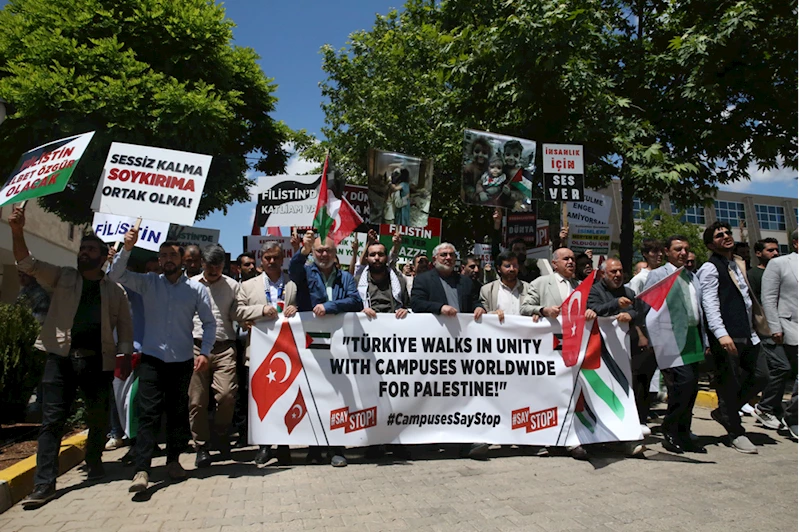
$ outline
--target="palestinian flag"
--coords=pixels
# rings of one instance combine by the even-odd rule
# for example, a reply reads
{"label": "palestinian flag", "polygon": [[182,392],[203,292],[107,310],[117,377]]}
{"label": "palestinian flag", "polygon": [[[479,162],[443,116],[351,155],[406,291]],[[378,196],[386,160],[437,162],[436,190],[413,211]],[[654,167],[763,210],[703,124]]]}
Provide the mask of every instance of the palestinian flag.
{"label": "palestinian flag", "polygon": [[130,439],[136,437],[138,425],[138,413],[136,409],[136,398],[138,386],[138,367],[142,356],[139,352],[132,355],[117,354],[114,373],[113,388],[115,403],[121,424],[126,436]]}
{"label": "palestinian flag", "polygon": [[308,332],[306,335],[306,348],[314,350],[330,350],[331,338],[330,333],[322,332]]}
{"label": "palestinian flag", "polygon": [[[522,193],[527,197],[532,197],[532,183],[531,179],[528,179],[529,173],[526,169],[520,168],[510,181],[510,186]],[[525,171],[527,173],[525,176]]]}
{"label": "palestinian flag", "polygon": [[[643,293],[658,289],[658,299],[662,300],[659,310],[653,305],[646,317],[646,324],[659,367],[662,369],[682,366],[704,360],[704,348],[700,331],[698,302],[691,289],[692,279],[691,274],[681,268]],[[667,291],[662,287],[672,283]]]}
{"label": "palestinian flag", "polygon": [[327,175],[329,166],[329,155],[325,160],[318,198],[316,213],[313,223],[313,228],[317,230],[321,239],[330,238],[333,242],[333,246],[336,246],[353,232],[364,221],[345,198],[338,199],[328,187]]}

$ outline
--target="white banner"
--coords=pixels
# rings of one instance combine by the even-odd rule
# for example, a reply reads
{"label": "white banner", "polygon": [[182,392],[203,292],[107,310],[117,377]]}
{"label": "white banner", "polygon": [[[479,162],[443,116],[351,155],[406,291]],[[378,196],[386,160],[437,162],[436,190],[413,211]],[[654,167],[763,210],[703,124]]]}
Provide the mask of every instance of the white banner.
{"label": "white banner", "polygon": [[507,316],[502,324],[495,315],[484,315],[478,323],[467,313],[452,317],[412,314],[400,321],[388,313],[369,320],[362,312],[316,318],[310,312],[288,320],[258,322],[252,330],[250,366],[249,433],[252,444],[279,444],[357,446],[391,443],[411,444],[484,442],[493,444],[558,445],[641,439],[641,432],[632,391],[626,329],[609,318],[587,323],[582,349],[576,365],[568,368],[561,356],[561,323],[547,319],[533,324],[529,317]]}
{"label": "white banner", "polygon": [[612,198],[595,191],[586,189],[584,192],[584,201],[580,202],[571,202],[568,206],[568,220],[571,224],[590,225],[605,225],[609,223],[612,203]]}
{"label": "white banner", "polygon": [[[107,243],[123,242],[125,233],[135,225],[136,218],[100,213],[94,213],[92,228],[95,234],[102,240]],[[157,252],[161,244],[167,240],[169,229],[169,223],[143,220],[140,227],[139,236],[135,247]]]}
{"label": "white banner", "polygon": [[110,148],[95,198],[100,198],[96,210],[100,212],[168,222],[188,226],[194,223],[201,196],[212,160],[212,156],[173,150],[114,142]]}
{"label": "white banner", "polygon": [[170,240],[176,241],[184,248],[190,245],[196,245],[202,249],[212,244],[219,244],[220,230],[218,229],[202,228],[190,226],[190,227],[172,224],[170,228]]}
{"label": "white banner", "polygon": [[321,181],[321,175],[281,175],[277,176],[262,176],[258,178],[258,199],[256,209],[256,219],[259,227],[299,226],[311,226],[315,215],[318,198],[318,191]]}

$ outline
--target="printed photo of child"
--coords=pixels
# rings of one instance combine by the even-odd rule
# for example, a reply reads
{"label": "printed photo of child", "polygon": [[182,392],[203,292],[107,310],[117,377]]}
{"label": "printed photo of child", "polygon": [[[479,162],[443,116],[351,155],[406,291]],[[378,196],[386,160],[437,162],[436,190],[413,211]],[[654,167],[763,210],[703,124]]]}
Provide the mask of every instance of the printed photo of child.
{"label": "printed photo of child", "polygon": [[432,161],[397,153],[369,149],[367,165],[369,184],[370,218],[369,222],[375,224],[394,224],[415,227],[427,226],[432,190],[433,170]]}

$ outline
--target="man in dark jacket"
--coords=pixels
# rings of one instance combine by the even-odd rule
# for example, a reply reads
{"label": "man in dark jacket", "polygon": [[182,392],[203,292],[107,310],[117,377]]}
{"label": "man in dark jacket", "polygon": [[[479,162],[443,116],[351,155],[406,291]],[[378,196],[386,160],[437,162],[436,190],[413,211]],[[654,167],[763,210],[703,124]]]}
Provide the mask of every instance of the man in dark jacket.
{"label": "man in dark jacket", "polygon": [[[300,312],[311,311],[318,317],[346,312],[359,312],[363,310],[363,302],[357,290],[353,276],[336,267],[335,260],[336,248],[329,239],[321,240],[315,236],[313,231],[307,231],[303,239],[303,246],[293,254],[289,266],[289,278],[297,285],[297,307]],[[342,448],[329,448],[328,454],[331,455],[331,464],[335,467],[343,467],[347,465]],[[309,452],[308,461],[316,461],[321,459],[321,448],[315,447]],[[313,264],[306,264],[308,256],[313,252]]]}
{"label": "man in dark jacket", "polygon": [[635,299],[635,294],[631,289],[624,286],[623,268],[620,259],[610,258],[599,267],[603,272],[602,281],[594,283],[588,297],[587,306],[596,312],[597,316],[604,317],[616,316],[619,322],[629,323],[631,362],[634,392],[642,432],[646,437],[652,434],[646,424],[650,399],[649,384],[657,367],[655,356],[648,343],[645,328],[645,316],[649,308],[643,301]]}
{"label": "man in dark jacket", "polygon": [[[473,313],[476,321],[486,312],[479,300],[479,292],[474,290],[473,281],[468,277],[455,272],[455,262],[456,254],[455,247],[449,243],[440,243],[433,251],[433,269],[415,277],[411,297],[411,308],[414,313],[430,313],[447,316],[455,316],[459,313]],[[488,453],[489,444],[467,444],[461,447],[461,455],[476,459],[484,459]]]}

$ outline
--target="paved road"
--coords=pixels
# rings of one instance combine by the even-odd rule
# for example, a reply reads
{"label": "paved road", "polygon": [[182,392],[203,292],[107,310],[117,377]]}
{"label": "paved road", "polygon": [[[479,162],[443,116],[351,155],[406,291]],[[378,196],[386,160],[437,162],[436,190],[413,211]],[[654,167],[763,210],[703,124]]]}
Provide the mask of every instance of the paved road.
{"label": "paved road", "polygon": [[[610,452],[597,452],[588,463],[565,458],[522,455],[515,449],[495,449],[487,463],[454,458],[454,453],[425,453],[423,459],[405,463],[386,461],[367,463],[353,453],[350,467],[338,470],[328,466],[256,467],[250,463],[226,462],[198,472],[192,470],[187,481],[174,484],[164,481],[163,458],[156,460],[152,478],[158,482],[141,501],[127,493],[132,471],[114,462],[124,451],[105,454],[110,479],[97,485],[84,482],[85,472],[75,468],[59,479],[60,496],[38,510],[24,511],[18,504],[0,516],[2,532],[91,530],[114,531],[226,531],[487,530],[548,531],[559,530],[706,531],[797,530],[797,446],[782,435],[755,426],[751,417],[745,421],[754,442],[762,445],[758,456],[742,455],[720,443],[721,427],[709,419],[709,410],[696,409],[694,429],[709,446],[709,454],[677,456],[664,452],[657,436],[649,438],[646,459],[624,459]],[[238,460],[251,459],[255,451],[245,450],[235,453]],[[193,455],[182,455],[181,463],[188,469],[193,469]]]}

